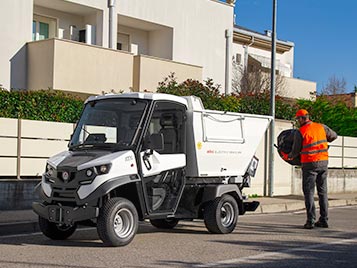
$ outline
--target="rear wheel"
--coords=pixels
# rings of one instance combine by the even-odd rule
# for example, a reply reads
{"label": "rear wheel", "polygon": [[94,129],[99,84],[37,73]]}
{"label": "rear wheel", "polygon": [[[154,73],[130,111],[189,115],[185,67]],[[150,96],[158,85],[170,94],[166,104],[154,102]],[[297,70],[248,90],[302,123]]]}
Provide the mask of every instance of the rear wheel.
{"label": "rear wheel", "polygon": [[97,223],[97,231],[99,236],[105,245],[110,246],[124,246],[130,243],[133,239],[137,231],[138,227],[138,216],[136,208],[133,203],[126,199],[122,198],[112,198],[104,205],[100,212]]}
{"label": "rear wheel", "polygon": [[178,224],[179,220],[177,219],[153,219],[149,222],[154,226],[161,229],[173,229]]}
{"label": "rear wheel", "polygon": [[58,224],[51,222],[44,218],[40,217],[39,218],[39,226],[42,233],[46,236],[54,240],[64,240],[71,236],[75,231],[77,227],[76,225],[72,225]]}
{"label": "rear wheel", "polygon": [[239,211],[238,206],[236,200],[231,196],[226,194],[221,197],[219,197],[212,201],[205,207],[204,212],[204,220],[206,227],[211,233],[222,234],[231,233],[235,229],[238,218]]}

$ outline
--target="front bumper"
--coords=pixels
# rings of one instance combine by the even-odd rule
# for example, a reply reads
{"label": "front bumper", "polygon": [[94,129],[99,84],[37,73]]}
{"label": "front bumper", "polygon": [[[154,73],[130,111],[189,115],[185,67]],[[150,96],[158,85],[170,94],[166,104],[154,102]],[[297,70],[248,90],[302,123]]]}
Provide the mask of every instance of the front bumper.
{"label": "front bumper", "polygon": [[260,204],[261,203],[257,201],[254,201],[250,202],[246,202],[242,203],[244,204],[244,211],[255,211],[258,207]]}
{"label": "front bumper", "polygon": [[33,202],[32,207],[35,213],[51,222],[62,224],[73,225],[74,223],[91,219],[98,217],[99,213],[99,208],[97,207],[83,206],[79,207],[75,207],[56,205],[45,205],[39,202]]}

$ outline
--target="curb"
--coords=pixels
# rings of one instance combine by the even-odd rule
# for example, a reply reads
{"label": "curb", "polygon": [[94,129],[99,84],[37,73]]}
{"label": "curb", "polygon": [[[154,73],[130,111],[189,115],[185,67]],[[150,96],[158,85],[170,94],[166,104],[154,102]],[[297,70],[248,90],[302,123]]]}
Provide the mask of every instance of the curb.
{"label": "curb", "polygon": [[0,224],[0,237],[2,236],[18,234],[31,233],[38,232],[40,231],[37,220],[36,222],[26,221],[28,222],[22,222],[8,223]]}
{"label": "curb", "polygon": [[[298,202],[289,202],[277,204],[278,203],[272,204],[261,204],[257,209],[255,212],[250,212],[250,214],[265,214],[272,213],[287,212],[303,210],[305,209],[305,205],[303,200],[302,200]],[[357,205],[357,199],[337,199],[333,200],[329,200],[329,207],[353,206]],[[319,209],[319,202],[315,200],[315,207]]]}

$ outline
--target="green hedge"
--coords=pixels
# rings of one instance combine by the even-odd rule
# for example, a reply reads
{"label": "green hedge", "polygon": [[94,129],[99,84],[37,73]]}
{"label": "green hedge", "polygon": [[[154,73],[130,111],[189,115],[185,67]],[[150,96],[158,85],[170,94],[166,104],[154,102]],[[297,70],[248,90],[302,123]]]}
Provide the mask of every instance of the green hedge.
{"label": "green hedge", "polygon": [[342,101],[333,102],[329,100],[322,96],[323,97],[318,97],[316,101],[298,100],[299,107],[308,110],[313,120],[327,125],[337,132],[339,135],[357,137],[357,109],[349,107]]}
{"label": "green hedge", "polygon": [[[208,80],[203,83],[195,80],[188,80],[182,83],[177,83],[173,73],[158,85],[158,92],[184,96],[194,95],[201,98],[206,109],[258,114],[270,115],[270,95],[265,93],[261,94],[253,94],[245,95],[233,94],[226,96],[220,94],[219,86],[213,84],[212,80]],[[348,108],[344,102],[333,102],[319,96],[316,101],[306,100],[290,100],[279,97],[276,97],[276,104],[275,114],[277,119],[294,120],[295,114],[297,110],[303,108],[308,110],[313,121],[328,125],[340,135],[357,137],[357,108]]]}
{"label": "green hedge", "polygon": [[[0,90],[0,117],[15,118],[74,123],[79,119],[83,106],[83,100],[78,97],[61,92],[52,90],[30,91],[13,91],[11,92]],[[159,83],[158,92],[184,96],[194,95],[201,98],[206,109],[268,115],[270,111],[270,98],[269,94],[259,94],[243,95],[233,94],[226,96],[220,93],[220,86],[214,84],[211,78],[203,83],[195,80],[187,80],[182,83],[177,83],[173,73],[162,82]],[[277,97],[276,100],[276,118],[280,119],[293,120],[295,113],[298,109],[303,108],[308,110],[313,120],[327,125],[333,129],[340,135],[357,137],[357,108],[348,108],[344,102],[332,102],[323,97],[318,97],[316,101],[302,100],[292,101]]]}
{"label": "green hedge", "polygon": [[4,90],[0,90],[0,117],[15,118],[49,121],[74,123],[79,119],[83,106],[83,100],[77,97],[57,91],[50,90],[32,91],[13,91],[9,92]]}
{"label": "green hedge", "polygon": [[[202,83],[196,80],[187,80],[182,83],[177,83],[177,82],[173,74],[170,74],[163,82],[159,83],[158,92],[172,94],[182,96],[187,96],[194,95],[200,97],[206,109],[227,111],[244,113],[248,113],[268,115],[270,114],[270,98],[269,94],[257,94],[241,95],[233,94],[225,96],[219,92],[220,86],[213,83],[211,79],[207,80]],[[285,101],[282,98],[276,97],[276,117],[282,119],[289,119],[293,118],[296,109],[294,105]]]}

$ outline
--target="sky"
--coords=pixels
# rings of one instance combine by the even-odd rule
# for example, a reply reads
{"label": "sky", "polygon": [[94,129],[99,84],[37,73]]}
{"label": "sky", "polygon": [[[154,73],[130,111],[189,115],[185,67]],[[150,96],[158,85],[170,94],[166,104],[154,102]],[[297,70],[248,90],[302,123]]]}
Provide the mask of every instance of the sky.
{"label": "sky", "polygon": [[[295,44],[294,51],[294,77],[306,80],[317,82],[317,87],[318,93],[327,83],[329,78],[335,76],[340,79],[344,78],[347,83],[347,92],[353,92],[355,84],[357,87],[357,0],[277,0],[277,17],[276,32],[278,40],[290,41]],[[272,16],[273,0],[237,0],[235,8],[236,19],[235,24],[263,34],[265,30],[272,29]]]}

